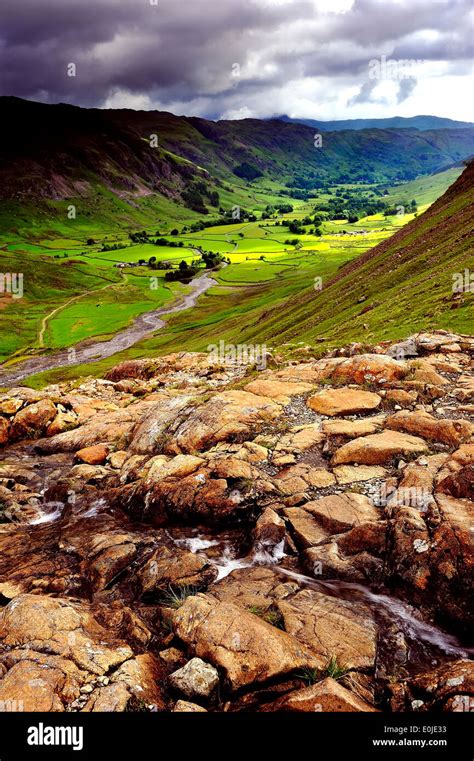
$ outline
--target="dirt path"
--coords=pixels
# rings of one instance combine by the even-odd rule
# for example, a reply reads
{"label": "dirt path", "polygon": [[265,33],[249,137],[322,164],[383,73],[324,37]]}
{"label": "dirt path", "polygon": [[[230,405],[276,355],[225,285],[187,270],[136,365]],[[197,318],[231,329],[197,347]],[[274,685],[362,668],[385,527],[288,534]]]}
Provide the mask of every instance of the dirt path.
{"label": "dirt path", "polygon": [[38,334],[38,346],[42,348],[44,345],[44,336],[47,326],[48,321],[56,314],[64,309],[76,300],[83,298],[88,295],[97,293],[104,290],[120,285],[126,284],[127,280],[127,276],[123,272],[119,271],[123,281],[114,282],[100,288],[87,291],[76,296],[54,309],[42,319],[40,330]]}

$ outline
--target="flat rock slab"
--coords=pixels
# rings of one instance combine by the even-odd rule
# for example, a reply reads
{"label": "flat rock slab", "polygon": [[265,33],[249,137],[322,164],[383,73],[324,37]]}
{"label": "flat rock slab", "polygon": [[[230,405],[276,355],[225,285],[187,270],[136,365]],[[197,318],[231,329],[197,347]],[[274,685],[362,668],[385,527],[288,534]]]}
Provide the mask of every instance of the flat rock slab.
{"label": "flat rock slab", "polygon": [[394,431],[385,430],[381,433],[357,438],[345,444],[336,451],[333,458],[333,465],[356,463],[370,465],[385,464],[399,457],[411,457],[423,454],[429,451],[427,443],[422,439],[418,437]]}
{"label": "flat rock slab", "polygon": [[323,594],[313,590],[306,589],[287,599],[276,602],[278,607],[283,616],[285,630],[294,637],[317,653],[326,666],[330,659],[336,658],[339,666],[345,668],[372,668],[375,662],[377,635],[376,625],[368,608],[362,604],[349,602]]}
{"label": "flat rock slab", "polygon": [[273,379],[258,379],[251,382],[245,386],[245,390],[259,396],[267,397],[285,405],[290,402],[291,396],[296,395],[301,395],[309,392],[313,390],[314,386],[310,384],[302,382],[292,382]]}
{"label": "flat rock slab", "polygon": [[308,548],[319,544],[328,538],[329,532],[324,529],[317,520],[304,509],[297,507],[284,509],[283,513],[285,517],[290,523],[296,543],[299,547]]}
{"label": "flat rock slab", "polygon": [[291,692],[290,694],[270,705],[266,710],[287,711],[301,713],[328,712],[373,712],[377,710],[368,703],[360,698],[331,677],[327,678],[311,686]]}
{"label": "flat rock slab", "polygon": [[310,513],[328,533],[334,534],[350,530],[356,526],[368,522],[378,520],[380,516],[377,510],[368,497],[357,493],[348,492],[341,495],[330,495],[304,504],[304,510]]}
{"label": "flat rock slab", "polygon": [[445,444],[449,446],[458,446],[469,439],[474,431],[474,427],[469,421],[462,419],[438,419],[426,412],[422,411],[400,411],[388,418],[386,422],[386,427],[393,430],[402,431],[412,434],[419,434],[428,440],[437,441]]}
{"label": "flat rock slab", "polygon": [[381,398],[378,394],[357,389],[343,388],[336,388],[322,391],[310,397],[307,403],[310,409],[321,414],[331,416],[348,415],[375,411],[381,405]]}
{"label": "flat rock slab", "polygon": [[340,465],[333,470],[338,484],[344,484],[356,482],[368,481],[374,479],[381,479],[387,477],[387,470],[381,466],[362,466]]}

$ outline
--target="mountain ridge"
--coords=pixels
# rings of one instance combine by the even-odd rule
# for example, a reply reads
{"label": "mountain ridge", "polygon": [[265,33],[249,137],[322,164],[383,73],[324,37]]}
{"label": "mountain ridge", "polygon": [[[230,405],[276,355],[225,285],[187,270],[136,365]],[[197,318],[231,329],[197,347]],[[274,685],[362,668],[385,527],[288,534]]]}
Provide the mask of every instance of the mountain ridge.
{"label": "mountain ridge", "polygon": [[293,117],[286,115],[279,115],[271,118],[281,121],[304,124],[325,131],[356,130],[370,128],[379,128],[383,129],[392,128],[416,129],[420,131],[450,128],[456,129],[474,126],[473,122],[454,120],[447,117],[440,117],[428,115],[418,115],[411,117],[403,117],[399,116],[382,118],[365,118],[327,120]]}

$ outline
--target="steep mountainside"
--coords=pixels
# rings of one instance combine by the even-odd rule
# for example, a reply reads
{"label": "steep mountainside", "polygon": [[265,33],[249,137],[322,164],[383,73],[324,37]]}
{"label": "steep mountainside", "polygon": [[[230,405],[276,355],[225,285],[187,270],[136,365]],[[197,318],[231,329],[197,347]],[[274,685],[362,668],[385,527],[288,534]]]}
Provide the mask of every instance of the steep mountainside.
{"label": "steep mountainside", "polygon": [[470,162],[463,173],[441,198],[424,213],[379,245],[344,266],[336,277],[317,291],[311,287],[268,314],[259,316],[252,337],[273,339],[278,336],[279,341],[313,340],[318,337],[333,346],[349,340],[377,340],[402,336],[416,327],[468,326],[473,317],[474,287],[468,273],[474,270],[473,228],[474,224],[474,162]]}
{"label": "steep mountainside", "polygon": [[[469,156],[474,152],[474,128],[433,130],[421,133],[415,130],[366,130],[326,133],[321,149],[314,146],[314,130],[304,125],[273,121],[247,120],[212,122],[196,118],[178,117],[163,112],[107,111],[79,108],[67,105],[46,105],[13,98],[2,98],[4,135],[0,160],[0,198],[13,200],[66,199],[77,197],[93,197],[100,186],[129,201],[156,193],[183,203],[182,193],[197,180],[205,183],[210,194],[224,181],[240,182],[254,175],[285,182],[299,178],[308,183],[363,180],[382,181],[405,180],[433,172]],[[150,135],[156,135],[157,147],[150,147]]]}

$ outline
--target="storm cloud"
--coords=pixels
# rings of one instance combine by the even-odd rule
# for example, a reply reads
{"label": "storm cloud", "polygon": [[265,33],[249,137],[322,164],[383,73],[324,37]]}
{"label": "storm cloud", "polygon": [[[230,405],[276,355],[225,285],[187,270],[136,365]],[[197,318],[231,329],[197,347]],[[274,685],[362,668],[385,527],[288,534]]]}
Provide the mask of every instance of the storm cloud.
{"label": "storm cloud", "polygon": [[[214,118],[268,117],[277,114],[317,118],[404,115],[429,112],[469,120],[467,96],[472,59],[471,37],[473,14],[470,0],[79,0],[2,0],[0,11],[0,93],[49,102],[67,102],[85,106],[151,108]],[[412,60],[409,76],[382,76],[377,80],[370,80],[370,61],[383,58]]]}

